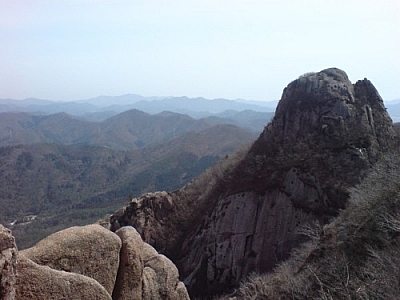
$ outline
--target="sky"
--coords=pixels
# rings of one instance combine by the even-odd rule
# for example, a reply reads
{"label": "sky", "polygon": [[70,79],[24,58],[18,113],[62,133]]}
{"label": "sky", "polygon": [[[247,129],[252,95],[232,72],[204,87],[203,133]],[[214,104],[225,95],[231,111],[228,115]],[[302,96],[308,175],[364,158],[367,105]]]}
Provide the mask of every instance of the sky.
{"label": "sky", "polygon": [[22,99],[31,97],[52,100],[70,101],[90,98],[102,95],[114,96],[131,93],[147,96],[178,96],[256,100],[269,101],[280,99],[284,87],[302,74],[336,66],[345,71],[352,82],[366,78],[372,81],[385,101],[400,98],[400,0],[277,0],[212,0],[168,0],[131,0],[127,1],[113,0],[0,0],[0,98]]}

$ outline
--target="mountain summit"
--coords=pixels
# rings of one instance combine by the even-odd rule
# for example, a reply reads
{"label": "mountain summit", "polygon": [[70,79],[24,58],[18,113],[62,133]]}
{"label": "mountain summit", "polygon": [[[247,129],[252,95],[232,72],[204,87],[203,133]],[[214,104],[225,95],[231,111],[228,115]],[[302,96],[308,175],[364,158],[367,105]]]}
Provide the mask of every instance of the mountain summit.
{"label": "mountain summit", "polygon": [[110,219],[113,224],[135,226],[146,241],[152,244],[172,257],[180,270],[181,276],[193,296],[219,293],[237,285],[244,277],[254,271],[270,271],[281,261],[287,258],[292,249],[305,239],[299,232],[306,226],[312,226],[316,223],[325,224],[345,206],[349,197],[349,189],[359,183],[379,158],[380,154],[397,145],[397,135],[381,98],[371,82],[365,79],[352,84],[344,71],[332,67],[317,73],[308,73],[291,82],[284,90],[273,120],[267,126],[246,154],[239,158],[233,158],[222,167],[215,167],[210,176],[204,175],[182,189],[170,194],[160,193],[132,200],[131,204]]}

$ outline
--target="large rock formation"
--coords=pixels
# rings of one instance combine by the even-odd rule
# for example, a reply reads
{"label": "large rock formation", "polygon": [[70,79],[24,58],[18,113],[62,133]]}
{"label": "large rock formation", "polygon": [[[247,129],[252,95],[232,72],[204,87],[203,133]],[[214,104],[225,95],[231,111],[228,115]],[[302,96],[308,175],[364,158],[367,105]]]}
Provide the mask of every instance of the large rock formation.
{"label": "large rock formation", "polygon": [[187,236],[183,244],[182,255],[178,264],[188,286],[198,294],[207,287],[211,292],[217,292],[228,286],[233,286],[251,271],[269,271],[280,261],[288,256],[290,252],[302,239],[298,232],[306,224],[312,224],[317,221],[323,223],[346,204],[349,188],[357,184],[379,157],[379,153],[395,145],[395,132],[382,100],[373,85],[366,79],[353,85],[342,70],[328,69],[318,73],[308,74],[292,82],[285,88],[274,118],[251,148],[247,156],[234,171],[225,194],[220,195],[212,212],[197,229]]}
{"label": "large rock formation", "polygon": [[16,288],[16,298],[21,300],[28,299],[42,300],[45,299],[86,299],[107,300],[111,300],[111,297],[104,287],[95,280],[89,277],[74,273],[55,270],[46,266],[39,265],[28,259],[23,256],[22,255],[18,262],[18,272]]}
{"label": "large rock formation", "polygon": [[16,274],[17,260],[17,249],[14,238],[11,233],[11,231],[0,225],[0,300],[7,300],[14,299],[15,293]]}
{"label": "large rock formation", "polygon": [[40,265],[44,265],[57,270],[81,274],[96,280],[112,295],[119,266],[119,260],[121,245],[121,241],[116,235],[99,225],[94,225],[79,227],[72,227],[55,233],[40,241],[33,247],[20,252],[22,255]]}
{"label": "large rock formation", "polygon": [[[215,294],[235,286],[242,279],[252,271],[269,271],[280,261],[288,257],[290,251],[305,238],[298,233],[306,224],[325,223],[341,209],[345,207],[350,188],[361,181],[382,153],[397,144],[397,136],[390,118],[376,89],[366,78],[352,85],[344,71],[333,68],[303,75],[285,88],[274,118],[250,149],[246,156],[234,167],[226,170],[223,178],[212,184],[213,188],[208,188],[206,197],[191,193],[193,186],[189,185],[180,191],[168,194],[168,199],[159,195],[153,199],[136,199],[119,215],[113,216],[111,220],[115,224],[135,226],[146,242],[152,243],[173,257],[187,286],[193,295]],[[169,204],[159,220],[153,209],[159,207],[160,203]],[[174,247],[157,242],[167,235]],[[183,214],[187,221],[183,222],[179,210],[180,206],[188,209]],[[179,216],[180,222],[174,221]],[[156,223],[157,229],[151,228]]]}
{"label": "large rock formation", "polygon": [[170,260],[157,252],[154,248],[144,242],[133,227],[123,227],[115,234],[99,225],[90,225],[82,227],[72,227],[54,234],[39,242],[36,246],[18,253],[12,233],[0,225],[0,300],[25,299],[117,299],[145,299],[149,300],[166,299],[172,300],[189,299],[186,287],[179,280],[178,270]]}
{"label": "large rock formation", "polygon": [[118,300],[138,299],[151,300],[182,300],[189,299],[186,289],[183,283],[179,281],[179,274],[175,265],[167,258],[163,255],[157,253],[155,249],[142,241],[141,237],[133,227],[127,226],[120,229],[115,233],[122,239],[121,260],[117,280],[114,290],[113,299]]}

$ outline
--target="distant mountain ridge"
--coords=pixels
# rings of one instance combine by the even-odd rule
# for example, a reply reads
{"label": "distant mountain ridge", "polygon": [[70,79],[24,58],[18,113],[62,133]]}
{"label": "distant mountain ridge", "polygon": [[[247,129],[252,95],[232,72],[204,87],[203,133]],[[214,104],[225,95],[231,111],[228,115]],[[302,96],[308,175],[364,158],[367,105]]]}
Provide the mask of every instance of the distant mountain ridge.
{"label": "distant mountain ridge", "polygon": [[112,113],[115,115],[124,111],[135,109],[141,110],[147,113],[154,114],[160,113],[163,111],[170,111],[178,113],[187,114],[195,118],[205,117],[218,114],[228,110],[234,110],[239,111],[250,110],[258,112],[268,112],[273,113],[277,102],[275,101],[270,102],[238,100],[218,99],[211,100],[199,97],[198,98],[180,97],[145,97],[134,94],[127,94],[119,96],[101,96],[89,99],[65,102],[46,100],[31,98],[21,100],[7,99],[0,99],[0,112],[26,112],[38,114],[52,114],[60,112],[65,112],[77,116],[91,116],[94,114],[107,113],[109,117]]}
{"label": "distant mountain ridge", "polygon": [[55,143],[68,145],[79,144],[103,146],[121,150],[139,148],[171,139],[188,132],[197,132],[218,124],[231,124],[257,133],[262,131],[265,124],[272,118],[273,114],[249,111],[237,112],[233,111],[225,112],[224,117],[211,117],[199,119],[195,119],[187,115],[165,111],[156,115],[152,115],[138,110],[132,109],[111,117],[101,122],[92,122],[63,112],[49,115],[33,115],[25,112],[11,113],[0,113],[0,146],[8,146],[22,144],[45,143]]}
{"label": "distant mountain ridge", "polygon": [[387,110],[391,117],[394,122],[400,122],[400,98],[390,101],[388,101],[386,102],[386,106]]}

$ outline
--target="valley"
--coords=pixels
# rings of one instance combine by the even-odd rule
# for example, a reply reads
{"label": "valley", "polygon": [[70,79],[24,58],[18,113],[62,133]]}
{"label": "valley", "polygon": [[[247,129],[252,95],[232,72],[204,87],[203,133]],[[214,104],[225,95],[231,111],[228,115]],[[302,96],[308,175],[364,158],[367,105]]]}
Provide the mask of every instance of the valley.
{"label": "valley", "polygon": [[[63,113],[52,115],[37,115],[22,112],[2,113],[6,123],[1,124],[0,173],[1,223],[11,228],[17,244],[3,226],[0,232],[8,247],[4,253],[16,253],[19,246],[21,257],[10,255],[8,266],[20,266],[15,287],[16,293],[65,293],[66,274],[83,276],[73,286],[93,278],[99,286],[91,288],[89,282],[83,285],[91,293],[98,290],[104,299],[123,299],[134,294],[143,299],[298,299],[395,299],[398,294],[399,206],[400,195],[398,158],[400,134],[389,115],[377,90],[367,78],[352,84],[343,70],[332,68],[315,73],[306,73],[287,85],[271,121],[267,120],[260,135],[253,133],[263,113],[225,111],[219,114],[197,119],[190,116],[166,111],[153,115],[133,109],[96,122]],[[57,284],[48,291],[33,283],[39,276],[56,276]],[[102,274],[111,266],[102,266],[103,258],[113,256],[112,277]],[[80,260],[96,254],[96,270]],[[93,242],[93,235],[100,236],[106,243]],[[166,290],[159,285],[166,280],[171,284]],[[27,272],[33,272],[34,278],[27,277]],[[43,265],[51,266],[44,272]],[[68,271],[58,275],[57,270]]]}
{"label": "valley", "polygon": [[[64,113],[53,115],[39,116],[26,113],[5,113],[1,114],[0,139],[0,204],[1,208],[0,222],[12,228],[20,248],[26,248],[51,233],[70,226],[88,224],[106,216],[135,196],[157,190],[171,191],[181,187],[216,162],[252,141],[257,136],[250,131],[222,122],[194,119],[188,116],[174,113],[162,113],[158,115],[151,115],[135,110],[130,110],[99,123],[90,122]],[[28,216],[36,216],[31,221]]]}

